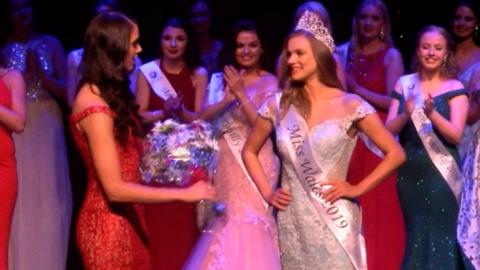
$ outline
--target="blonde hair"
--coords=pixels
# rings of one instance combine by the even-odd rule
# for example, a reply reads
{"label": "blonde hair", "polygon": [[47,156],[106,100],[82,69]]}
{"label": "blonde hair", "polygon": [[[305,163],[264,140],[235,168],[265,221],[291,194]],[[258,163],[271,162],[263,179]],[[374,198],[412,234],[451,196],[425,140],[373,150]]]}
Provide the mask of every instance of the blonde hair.
{"label": "blonde hair", "polygon": [[447,53],[446,58],[443,63],[440,70],[440,77],[447,79],[457,78],[458,72],[458,67],[455,60],[454,53],[454,48],[455,46],[452,38],[450,34],[442,27],[434,25],[430,25],[422,29],[419,33],[417,37],[416,47],[417,49],[414,58],[412,62],[412,70],[416,70],[417,72],[421,73],[422,67],[418,58],[417,52],[420,45],[420,41],[423,35],[431,32],[435,32],[441,35],[446,41],[446,47]]}
{"label": "blonde hair", "polygon": [[327,46],[317,39],[310,33],[303,30],[296,30],[287,37],[280,59],[280,81],[283,92],[280,104],[282,109],[287,109],[290,105],[294,105],[304,116],[310,115],[311,109],[311,100],[304,88],[304,82],[290,80],[290,69],[288,65],[287,48],[289,40],[294,37],[299,36],[304,36],[308,41],[310,45],[316,62],[318,79],[326,86],[342,89],[342,85],[336,73],[337,68],[335,59]]}
{"label": "blonde hair", "polygon": [[374,6],[380,11],[384,25],[383,30],[383,36],[382,41],[386,43],[387,45],[392,46],[393,42],[391,34],[391,25],[387,5],[381,0],[364,0],[358,7],[355,13],[352,23],[352,34],[351,43],[354,47],[356,51],[359,48],[363,47],[362,39],[361,39],[359,27],[359,21],[362,10],[365,6]]}

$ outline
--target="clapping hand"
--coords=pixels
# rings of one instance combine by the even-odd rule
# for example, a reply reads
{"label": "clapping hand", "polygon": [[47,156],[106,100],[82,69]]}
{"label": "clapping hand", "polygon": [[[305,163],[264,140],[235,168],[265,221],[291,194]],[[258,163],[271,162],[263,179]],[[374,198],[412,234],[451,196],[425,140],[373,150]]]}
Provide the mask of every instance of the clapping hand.
{"label": "clapping hand", "polygon": [[428,94],[428,98],[424,101],[423,108],[423,112],[424,110],[425,115],[430,116],[430,115],[434,110],[434,104],[433,99],[431,95],[432,94]]}
{"label": "clapping hand", "polygon": [[167,116],[178,116],[181,114],[183,107],[183,98],[180,96],[176,97],[171,97],[166,100],[164,106],[164,110]]}
{"label": "clapping hand", "polygon": [[227,84],[227,88],[231,91],[237,99],[241,98],[241,97],[247,93],[245,93],[243,77],[244,70],[239,71],[232,66],[228,65],[224,67],[224,78]]}

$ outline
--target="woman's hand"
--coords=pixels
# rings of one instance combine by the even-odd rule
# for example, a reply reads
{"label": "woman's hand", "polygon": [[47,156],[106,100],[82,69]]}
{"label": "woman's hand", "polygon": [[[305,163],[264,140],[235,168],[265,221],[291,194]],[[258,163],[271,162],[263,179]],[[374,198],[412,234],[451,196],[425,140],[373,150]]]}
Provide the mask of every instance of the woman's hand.
{"label": "woman's hand", "polygon": [[429,117],[434,110],[435,109],[434,106],[433,98],[432,98],[431,94],[429,94],[427,99],[424,101],[423,110],[426,116]]}
{"label": "woman's hand", "polygon": [[405,112],[410,116],[413,112],[415,108],[415,104],[414,97],[410,96],[406,99],[405,104]]}
{"label": "woman's hand", "polygon": [[243,75],[244,70],[240,71],[236,70],[233,66],[227,65],[224,69],[224,78],[227,84],[227,86],[237,99],[241,99],[242,98],[246,95],[244,86]]}
{"label": "woman's hand", "polygon": [[285,211],[286,209],[290,204],[292,200],[292,198],[291,194],[288,190],[281,188],[277,188],[279,189],[274,190],[271,195],[266,198],[267,202],[276,208],[282,211]]}
{"label": "woman's hand", "polygon": [[164,114],[168,117],[176,116],[180,116],[181,115],[182,107],[182,99],[184,99],[180,96],[176,97],[173,97],[166,100],[164,104]]}
{"label": "woman's hand", "polygon": [[352,185],[345,181],[325,181],[320,184],[322,191],[322,197],[328,202],[333,203],[337,200],[341,198],[347,198],[352,199],[362,195],[363,192],[361,191],[360,187],[356,185]]}
{"label": "woman's hand", "polygon": [[211,200],[215,199],[216,195],[216,191],[214,187],[210,184],[209,184],[205,181],[200,181],[185,189],[186,193],[185,198],[184,196],[183,201],[194,202],[206,199],[207,200]]}

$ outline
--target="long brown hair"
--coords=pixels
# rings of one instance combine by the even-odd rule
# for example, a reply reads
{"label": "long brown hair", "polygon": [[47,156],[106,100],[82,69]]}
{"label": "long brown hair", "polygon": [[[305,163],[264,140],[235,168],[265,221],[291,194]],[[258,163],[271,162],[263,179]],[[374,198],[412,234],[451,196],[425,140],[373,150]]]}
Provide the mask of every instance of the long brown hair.
{"label": "long brown hair", "polygon": [[121,145],[125,145],[127,141],[127,136],[130,131],[135,135],[140,136],[142,132],[139,122],[138,108],[135,104],[134,97],[129,88],[130,82],[128,76],[129,70],[126,70],[124,63],[130,47],[130,37],[135,25],[133,21],[123,14],[116,12],[106,12],[98,15],[90,22],[86,32],[84,44],[84,51],[81,64],[81,68],[82,76],[79,85],[90,84],[96,85],[100,91],[100,95],[115,113],[114,126],[116,131],[116,135]]}
{"label": "long brown hair", "polygon": [[303,30],[296,30],[287,37],[280,60],[280,82],[282,82],[283,93],[281,100],[281,105],[282,109],[287,109],[290,105],[294,105],[304,116],[308,116],[311,111],[311,101],[307,93],[304,88],[304,82],[291,80],[290,75],[290,69],[288,64],[287,49],[288,43],[291,38],[297,36],[304,36],[308,41],[311,47],[316,62],[318,79],[326,86],[342,89],[342,85],[336,73],[337,67],[335,59],[328,47],[308,32]]}

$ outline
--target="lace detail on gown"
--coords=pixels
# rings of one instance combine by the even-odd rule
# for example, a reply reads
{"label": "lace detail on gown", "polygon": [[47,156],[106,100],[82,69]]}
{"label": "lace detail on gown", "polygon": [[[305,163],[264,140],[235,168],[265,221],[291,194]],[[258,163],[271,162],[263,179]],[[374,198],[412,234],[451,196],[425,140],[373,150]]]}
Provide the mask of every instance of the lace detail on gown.
{"label": "lace detail on gown", "polygon": [[[271,270],[280,269],[280,262],[278,249],[277,230],[274,218],[271,209],[267,211],[264,206],[264,201],[254,185],[246,176],[229,147],[225,139],[221,137],[219,141],[220,154],[214,179],[218,200],[226,203],[226,212],[224,216],[216,219],[209,233],[203,233],[201,238],[184,269],[190,270],[207,269],[228,269],[233,270],[260,269]],[[259,157],[271,186],[275,186],[279,177],[279,162],[277,157],[274,153],[271,140],[267,140],[265,144],[260,151]],[[240,106],[233,105],[230,109],[230,114],[233,119],[234,125],[243,136],[247,137],[251,128]],[[250,98],[255,104],[259,104],[274,90],[268,89],[261,91],[256,89],[248,93]]]}
{"label": "lace detail on gown", "polygon": [[[277,135],[277,142],[283,163],[282,182],[282,187],[292,192],[293,199],[291,204],[286,211],[279,212],[278,217],[282,269],[353,269],[350,259],[334,235],[312,205],[296,175],[288,154],[286,143],[288,139],[283,136],[279,126],[280,115],[278,106],[271,106],[272,102],[264,104],[259,111],[259,115],[271,121],[274,125]],[[310,139],[316,161],[321,166],[322,170],[327,172],[328,179],[345,180],[350,158],[356,141],[356,137],[349,137],[348,132],[354,123],[367,115],[375,112],[372,106],[362,100],[356,108],[350,113],[342,117],[326,120],[314,126],[310,132]],[[361,216],[357,205],[353,202],[349,204],[350,211],[356,216],[356,227],[361,225]]]}

